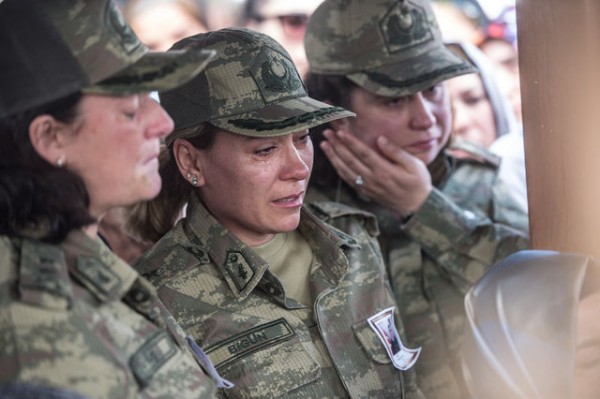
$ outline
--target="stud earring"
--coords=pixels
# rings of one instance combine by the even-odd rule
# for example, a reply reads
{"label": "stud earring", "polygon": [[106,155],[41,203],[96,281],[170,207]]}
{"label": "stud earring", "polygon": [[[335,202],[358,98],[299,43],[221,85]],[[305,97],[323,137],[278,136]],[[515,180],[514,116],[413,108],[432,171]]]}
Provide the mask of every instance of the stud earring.
{"label": "stud earring", "polygon": [[186,175],[186,178],[189,179],[192,177],[191,173],[188,172]]}
{"label": "stud earring", "polygon": [[192,185],[197,186],[198,184],[198,178],[195,176],[193,176],[191,180]]}
{"label": "stud earring", "polygon": [[63,167],[66,161],[65,156],[63,155],[56,160],[56,166],[60,168],[61,167]]}

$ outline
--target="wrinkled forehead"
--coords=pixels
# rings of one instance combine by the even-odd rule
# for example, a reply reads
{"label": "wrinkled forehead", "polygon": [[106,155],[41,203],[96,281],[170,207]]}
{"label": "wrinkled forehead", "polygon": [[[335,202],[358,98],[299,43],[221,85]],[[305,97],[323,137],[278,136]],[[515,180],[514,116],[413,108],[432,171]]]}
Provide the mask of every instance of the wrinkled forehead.
{"label": "wrinkled forehead", "polygon": [[271,16],[276,15],[303,14],[311,15],[314,11],[323,0],[263,0],[258,2],[256,9],[258,13]]}

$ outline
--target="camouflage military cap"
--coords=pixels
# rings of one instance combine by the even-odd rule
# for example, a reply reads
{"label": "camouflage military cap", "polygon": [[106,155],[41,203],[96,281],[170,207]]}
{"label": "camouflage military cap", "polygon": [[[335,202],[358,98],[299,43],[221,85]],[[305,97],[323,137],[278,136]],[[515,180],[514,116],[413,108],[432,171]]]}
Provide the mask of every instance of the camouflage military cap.
{"label": "camouflage military cap", "polygon": [[469,63],[456,56],[445,47],[433,12],[428,0],[325,0],[317,9],[310,18],[305,37],[305,47],[311,72],[329,75],[343,75],[370,92],[384,96],[399,96],[408,95],[428,88],[449,78],[476,71]]}
{"label": "camouflage military cap", "polygon": [[213,53],[199,49],[168,53],[151,53],[138,39],[126,23],[112,0],[5,0],[0,2],[0,84],[0,117],[11,115],[52,101],[79,91],[98,94],[121,95],[172,88],[187,81],[205,65]]}
{"label": "camouflage military cap", "polygon": [[227,28],[216,31],[200,34],[183,39],[174,45],[173,49],[205,48],[215,50],[217,54],[204,71],[187,83],[175,89],[159,93],[161,103],[174,120],[176,131],[206,122],[226,131],[249,136],[277,136],[295,132],[354,114],[339,107],[334,107],[310,98],[307,94],[304,84],[287,51],[273,39],[265,34],[242,28]]}

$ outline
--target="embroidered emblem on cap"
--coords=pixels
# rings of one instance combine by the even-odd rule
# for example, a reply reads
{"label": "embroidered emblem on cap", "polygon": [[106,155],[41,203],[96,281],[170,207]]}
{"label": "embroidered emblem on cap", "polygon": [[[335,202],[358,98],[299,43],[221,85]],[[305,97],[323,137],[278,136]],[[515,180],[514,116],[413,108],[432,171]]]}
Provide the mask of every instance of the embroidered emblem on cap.
{"label": "embroidered emblem on cap", "polygon": [[242,292],[254,276],[254,271],[240,252],[229,252],[226,257],[225,263],[224,267],[229,274],[239,291]]}
{"label": "embroidered emblem on cap", "polygon": [[389,51],[393,53],[418,44],[435,39],[428,23],[426,11],[421,7],[409,1],[398,2],[392,6],[380,21],[379,26]]}
{"label": "embroidered emblem on cap", "polygon": [[270,103],[274,101],[279,101],[288,97],[297,97],[305,94],[300,77],[290,60],[274,49],[263,47],[257,56],[251,68],[250,72],[262,96],[266,103]]}

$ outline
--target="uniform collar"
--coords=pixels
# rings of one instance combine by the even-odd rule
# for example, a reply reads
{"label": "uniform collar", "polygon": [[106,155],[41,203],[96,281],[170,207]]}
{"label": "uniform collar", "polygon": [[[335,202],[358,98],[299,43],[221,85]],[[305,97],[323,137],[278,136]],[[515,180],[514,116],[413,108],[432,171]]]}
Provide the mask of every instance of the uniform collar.
{"label": "uniform collar", "polygon": [[329,276],[334,286],[347,272],[348,266],[347,259],[344,253],[343,249],[354,248],[360,248],[359,243],[352,237],[340,230],[321,221],[316,215],[303,207],[299,228],[301,232],[307,239],[313,251],[317,252],[321,265],[325,274]]}
{"label": "uniform collar", "polygon": [[[215,264],[235,296],[245,298],[258,285],[268,269],[268,264],[246,245],[226,229],[208,210],[197,197],[194,193],[190,198],[188,205],[187,215],[183,222],[183,227],[187,235],[201,247]],[[282,294],[281,283],[278,287],[272,287],[270,291],[273,295]]]}
{"label": "uniform collar", "polygon": [[[182,223],[187,236],[204,250],[215,264],[235,296],[245,298],[258,286],[279,301],[287,304],[282,284],[268,269],[268,264],[249,247],[242,242],[213,217],[196,195],[191,195],[188,206],[187,217]],[[307,239],[313,251],[317,251],[323,268],[336,283],[347,272],[347,261],[341,248],[348,247],[359,247],[358,243],[350,236],[330,226],[326,225],[303,206],[301,213],[299,230]]]}
{"label": "uniform collar", "polygon": [[446,148],[438,153],[438,156],[427,166],[431,176],[433,185],[437,188],[442,187],[447,182],[455,168],[456,165],[454,159],[449,156],[446,152]]}

